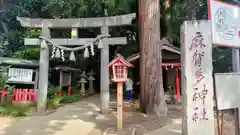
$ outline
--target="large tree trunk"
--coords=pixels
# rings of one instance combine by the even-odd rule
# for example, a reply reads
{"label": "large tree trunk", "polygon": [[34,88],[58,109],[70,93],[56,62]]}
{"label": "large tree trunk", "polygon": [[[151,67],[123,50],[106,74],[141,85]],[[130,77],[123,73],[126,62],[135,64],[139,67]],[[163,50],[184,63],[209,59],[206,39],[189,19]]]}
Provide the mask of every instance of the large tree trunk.
{"label": "large tree trunk", "polygon": [[139,6],[140,20],[140,67],[141,101],[141,108],[143,112],[148,113],[156,113],[158,117],[163,114],[166,115],[167,113],[167,106],[165,101],[164,94],[162,76],[162,69],[161,65],[162,61],[161,49],[159,44],[156,43],[160,41],[160,11],[159,0],[140,0]]}

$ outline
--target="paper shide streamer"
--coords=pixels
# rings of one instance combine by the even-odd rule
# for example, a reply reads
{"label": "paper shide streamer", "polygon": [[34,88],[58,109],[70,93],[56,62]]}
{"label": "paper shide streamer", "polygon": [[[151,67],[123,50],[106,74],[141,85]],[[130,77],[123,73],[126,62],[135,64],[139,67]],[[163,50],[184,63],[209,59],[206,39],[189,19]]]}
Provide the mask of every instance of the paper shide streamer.
{"label": "paper shide streamer", "polygon": [[[64,51],[69,51],[70,53],[70,55],[69,60],[74,61],[76,61],[75,52],[75,51],[79,51],[84,49],[84,58],[86,58],[90,57],[90,53],[93,57],[95,55],[94,48],[94,44],[98,43],[98,48],[103,48],[103,45],[102,38],[111,36],[109,35],[98,35],[92,43],[89,43],[83,46],[71,48],[60,45],[55,44],[51,44],[53,45],[53,48],[51,58],[61,58],[63,62],[64,60],[65,62]],[[44,40],[50,42],[48,43],[52,43],[51,40],[45,37],[40,36],[40,38]],[[89,53],[89,48],[90,50],[90,51]]]}

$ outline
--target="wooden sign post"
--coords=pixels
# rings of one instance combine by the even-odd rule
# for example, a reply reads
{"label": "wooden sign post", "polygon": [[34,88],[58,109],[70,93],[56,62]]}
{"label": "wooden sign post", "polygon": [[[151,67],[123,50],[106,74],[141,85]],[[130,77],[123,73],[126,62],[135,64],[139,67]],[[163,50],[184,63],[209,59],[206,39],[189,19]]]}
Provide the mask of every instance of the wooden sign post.
{"label": "wooden sign post", "polygon": [[182,25],[181,30],[181,51],[182,51],[181,55],[182,59],[181,58],[182,66],[182,77],[183,75],[182,88],[184,93],[183,98],[184,113],[183,122],[183,135],[215,135],[214,119],[214,115],[213,104],[214,106],[213,97],[213,83],[212,72],[213,68],[212,63],[212,50],[211,27],[211,23],[205,19],[200,21],[187,21]]}
{"label": "wooden sign post", "polygon": [[122,129],[123,127],[123,84],[126,80],[127,81],[128,68],[131,67],[133,67],[133,65],[128,62],[120,55],[118,55],[117,58],[116,58],[110,62],[108,66],[112,68],[113,76],[113,77],[112,81],[117,82],[117,129]]}
{"label": "wooden sign post", "polygon": [[118,82],[117,85],[117,129],[122,129],[123,127],[123,82]]}

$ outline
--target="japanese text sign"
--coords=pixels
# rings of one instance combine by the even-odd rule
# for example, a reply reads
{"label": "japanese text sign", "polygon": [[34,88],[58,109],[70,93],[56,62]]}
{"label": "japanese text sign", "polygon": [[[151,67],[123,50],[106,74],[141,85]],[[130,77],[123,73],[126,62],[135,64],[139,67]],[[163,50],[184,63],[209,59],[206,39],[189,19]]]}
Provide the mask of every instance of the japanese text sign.
{"label": "japanese text sign", "polygon": [[211,22],[203,20],[201,21],[187,21],[182,25],[181,32],[181,47],[182,55],[181,59],[183,67],[182,74],[184,79],[182,85],[184,93],[184,97],[183,99],[185,115],[183,126],[183,130],[184,134],[193,135],[214,135],[215,133],[214,123],[213,98],[213,87],[212,68],[213,70],[212,63],[212,50],[211,27]]}
{"label": "japanese text sign", "polygon": [[8,72],[8,77],[9,77],[8,81],[23,82],[32,82],[33,71],[32,69],[28,69],[14,68],[10,68]]}

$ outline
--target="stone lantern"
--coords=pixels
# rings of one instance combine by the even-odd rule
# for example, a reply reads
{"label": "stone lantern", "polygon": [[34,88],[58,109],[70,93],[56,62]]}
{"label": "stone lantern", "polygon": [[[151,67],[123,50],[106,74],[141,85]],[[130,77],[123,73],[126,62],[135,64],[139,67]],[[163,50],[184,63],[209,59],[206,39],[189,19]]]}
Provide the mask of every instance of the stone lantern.
{"label": "stone lantern", "polygon": [[81,80],[79,82],[81,86],[80,95],[86,96],[84,95],[86,95],[85,84],[87,83],[86,78],[87,80],[87,74],[86,76],[85,71],[83,71],[81,75]]}
{"label": "stone lantern", "polygon": [[88,74],[89,78],[88,76],[89,84],[89,89],[88,90],[90,94],[94,94],[95,92],[93,85],[93,81],[95,80],[94,76],[95,74],[92,69]]}

